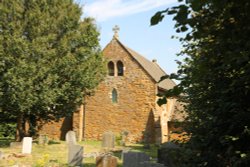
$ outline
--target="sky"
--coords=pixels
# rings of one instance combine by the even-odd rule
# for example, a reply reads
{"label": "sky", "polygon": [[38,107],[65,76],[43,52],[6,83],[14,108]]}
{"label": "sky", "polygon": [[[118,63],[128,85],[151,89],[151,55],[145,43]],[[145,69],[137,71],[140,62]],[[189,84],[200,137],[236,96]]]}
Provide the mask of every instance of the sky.
{"label": "sky", "polygon": [[150,60],[156,59],[158,63],[164,71],[168,74],[177,72],[177,66],[175,60],[180,60],[181,58],[175,55],[181,50],[181,46],[180,42],[176,39],[171,39],[171,36],[175,35],[179,36],[179,34],[176,34],[174,28],[174,21],[172,21],[172,16],[166,16],[162,22],[155,26],[150,26],[150,18],[158,11],[163,10],[169,7],[176,5],[176,0],[75,0],[83,9],[83,17],[88,16],[95,18],[98,29],[100,32],[100,44],[103,49],[109,42],[112,38],[114,33],[111,29],[116,25],[120,26],[119,36],[119,40],[126,46],[141,54],[146,58]]}

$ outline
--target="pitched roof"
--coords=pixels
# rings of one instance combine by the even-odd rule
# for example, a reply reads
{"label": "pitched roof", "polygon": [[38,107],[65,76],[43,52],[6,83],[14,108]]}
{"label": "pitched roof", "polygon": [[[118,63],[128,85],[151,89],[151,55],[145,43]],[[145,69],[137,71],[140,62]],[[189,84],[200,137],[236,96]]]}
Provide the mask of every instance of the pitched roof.
{"label": "pitched roof", "polygon": [[186,104],[177,100],[175,103],[175,106],[171,116],[170,117],[170,121],[175,122],[183,122],[187,116],[187,112],[186,114],[184,107],[185,105]]}
{"label": "pitched roof", "polygon": [[176,84],[170,79],[166,79],[162,81],[159,84],[158,82],[160,81],[161,77],[166,75],[166,73],[161,69],[159,65],[155,62],[150,61],[138,53],[122,44],[117,38],[113,38],[116,40],[117,40],[120,45],[125,48],[130,55],[141,65],[144,69],[154,80],[154,81],[158,83],[158,88],[159,87],[166,90],[172,89]]}

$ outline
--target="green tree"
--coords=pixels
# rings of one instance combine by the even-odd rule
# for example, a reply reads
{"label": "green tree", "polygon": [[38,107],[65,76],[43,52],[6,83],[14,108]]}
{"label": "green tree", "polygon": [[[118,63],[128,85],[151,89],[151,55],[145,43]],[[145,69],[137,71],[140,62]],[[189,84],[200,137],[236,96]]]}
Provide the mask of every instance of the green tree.
{"label": "green tree", "polygon": [[172,75],[173,78],[180,80],[180,84],[165,95],[171,95],[176,92],[182,92],[183,98],[188,103],[186,107],[188,114],[187,120],[188,124],[185,130],[189,133],[191,138],[185,145],[187,152],[183,166],[207,166],[211,167],[218,166],[250,166],[250,105],[249,101],[250,93],[250,38],[250,2],[247,0],[236,1],[238,0],[188,0],[174,7],[156,13],[151,19],[151,25],[158,24],[167,15],[174,15],[173,20],[176,21],[175,27],[177,32],[186,32],[185,37],[179,39],[183,45],[184,49],[180,54],[186,57],[184,63],[180,64],[177,75]]}
{"label": "green tree", "polygon": [[102,80],[105,72],[99,44],[99,34],[92,18],[87,18],[81,19],[81,8],[71,0],[5,0],[0,2],[0,109],[1,121],[17,119],[18,127],[18,136],[17,140],[26,135],[30,135],[29,129],[36,127],[36,122],[40,120],[46,120],[57,119],[71,114],[82,103],[83,97],[96,87],[98,83]]}

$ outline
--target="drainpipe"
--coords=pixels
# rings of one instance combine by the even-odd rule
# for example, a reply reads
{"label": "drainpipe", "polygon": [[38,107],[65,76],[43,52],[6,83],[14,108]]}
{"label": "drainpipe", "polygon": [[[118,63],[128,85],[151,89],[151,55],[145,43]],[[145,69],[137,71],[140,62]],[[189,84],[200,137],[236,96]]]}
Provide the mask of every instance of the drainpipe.
{"label": "drainpipe", "polygon": [[79,132],[78,130],[79,134],[78,137],[78,141],[81,142],[82,140],[83,133],[82,135],[83,131],[83,105],[80,106],[79,115]]}
{"label": "drainpipe", "polygon": [[83,109],[83,140],[85,140],[85,130],[86,122],[85,124],[86,120],[85,122],[86,118],[86,103],[87,105],[86,101],[86,97],[84,95]]}
{"label": "drainpipe", "polygon": [[85,118],[86,108],[86,104],[85,99],[86,101],[85,95],[83,99],[83,103],[80,107],[79,114],[79,136],[78,140],[79,142],[85,139]]}

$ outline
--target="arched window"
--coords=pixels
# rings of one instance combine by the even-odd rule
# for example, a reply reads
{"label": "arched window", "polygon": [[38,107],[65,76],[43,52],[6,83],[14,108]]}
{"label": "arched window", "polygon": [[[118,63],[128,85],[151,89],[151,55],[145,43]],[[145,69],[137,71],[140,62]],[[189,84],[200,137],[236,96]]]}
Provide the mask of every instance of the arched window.
{"label": "arched window", "polygon": [[112,91],[112,103],[117,103],[117,99],[118,95],[117,96],[117,91],[118,90],[114,89]]}
{"label": "arched window", "polygon": [[124,71],[123,64],[121,61],[118,61],[117,64],[118,76],[123,76],[124,75]]}
{"label": "arched window", "polygon": [[114,64],[111,60],[108,64],[108,75],[110,76],[114,76]]}

